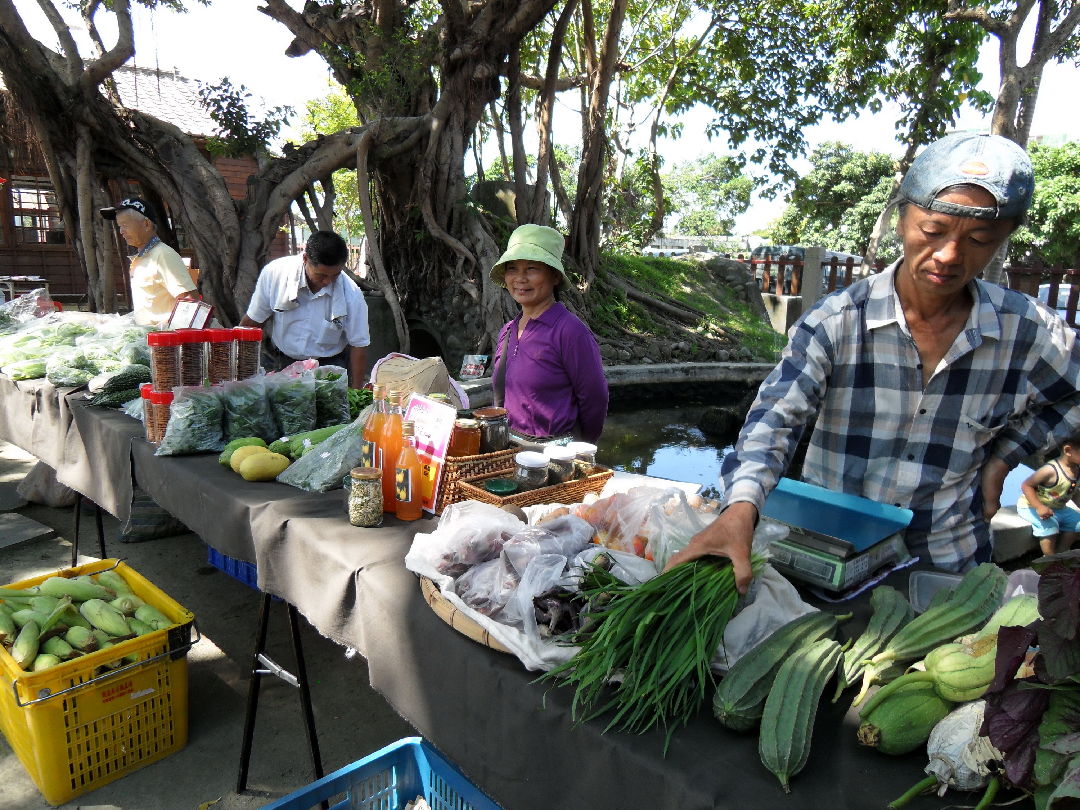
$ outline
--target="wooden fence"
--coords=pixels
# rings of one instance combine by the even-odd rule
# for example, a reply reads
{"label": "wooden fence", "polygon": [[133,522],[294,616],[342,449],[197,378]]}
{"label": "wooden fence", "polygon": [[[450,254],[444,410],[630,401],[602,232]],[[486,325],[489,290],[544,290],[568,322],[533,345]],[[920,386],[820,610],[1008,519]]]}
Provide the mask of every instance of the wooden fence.
{"label": "wooden fence", "polygon": [[[1080,269],[1058,268],[1035,265],[1019,267],[1010,267],[1007,271],[1008,287],[1036,298],[1053,309],[1074,328],[1080,329]],[[801,295],[804,261],[799,257],[757,258],[738,255],[730,257],[749,265],[754,271],[763,293],[797,296]],[[860,271],[861,264],[851,258],[841,260],[833,256],[822,263],[823,295],[850,285]],[[881,272],[889,263],[878,261],[874,272]]]}

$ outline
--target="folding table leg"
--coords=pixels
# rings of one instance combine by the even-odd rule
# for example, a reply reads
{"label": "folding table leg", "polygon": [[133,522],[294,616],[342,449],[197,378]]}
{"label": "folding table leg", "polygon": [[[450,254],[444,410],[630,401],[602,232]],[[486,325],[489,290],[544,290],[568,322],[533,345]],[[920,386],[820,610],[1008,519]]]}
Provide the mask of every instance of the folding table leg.
{"label": "folding table leg", "polygon": [[83,502],[83,495],[76,493],[75,509],[74,514],[74,525],[72,542],[71,565],[73,569],[77,564],[82,502]]}
{"label": "folding table leg", "polygon": [[264,593],[261,601],[259,622],[256,635],[256,646],[250,675],[237,786],[237,794],[246,791],[249,766],[262,677],[270,674],[298,689],[316,779],[322,778],[323,773],[310,696],[296,608],[286,602],[297,672],[296,676],[281,667],[265,654],[270,609],[272,598],[270,594]]}

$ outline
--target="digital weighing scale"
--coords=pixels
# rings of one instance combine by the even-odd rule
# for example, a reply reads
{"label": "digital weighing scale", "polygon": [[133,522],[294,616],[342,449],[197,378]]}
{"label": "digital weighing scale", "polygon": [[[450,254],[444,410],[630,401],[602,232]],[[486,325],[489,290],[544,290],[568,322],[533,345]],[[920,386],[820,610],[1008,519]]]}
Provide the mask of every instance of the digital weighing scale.
{"label": "digital weighing scale", "polygon": [[911,510],[879,503],[862,497],[831,491],[818,486],[782,477],[777,486],[765,501],[761,515],[790,527],[788,538],[770,543],[770,562],[785,575],[834,592],[846,591],[864,582],[880,570],[911,559],[901,535],[913,516]]}

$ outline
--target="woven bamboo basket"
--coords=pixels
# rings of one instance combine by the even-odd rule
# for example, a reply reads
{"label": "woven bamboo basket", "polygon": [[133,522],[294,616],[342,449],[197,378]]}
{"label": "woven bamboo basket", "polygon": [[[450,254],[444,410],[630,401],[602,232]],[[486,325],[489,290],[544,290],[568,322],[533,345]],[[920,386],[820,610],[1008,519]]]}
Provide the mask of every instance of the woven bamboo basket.
{"label": "woven bamboo basket", "polygon": [[483,485],[486,480],[497,477],[505,477],[505,472],[490,473],[469,478],[459,481],[457,485],[458,500],[475,500],[501,507],[509,505],[520,507],[552,503],[574,504],[582,502],[585,496],[590,493],[599,494],[608,480],[613,476],[613,470],[596,464],[589,474],[583,478],[516,493],[503,497],[494,494],[484,489]]}
{"label": "woven bamboo basket", "polygon": [[447,458],[443,466],[442,475],[434,511],[439,515],[449,504],[468,499],[458,494],[457,485],[462,479],[491,474],[495,475],[505,473],[514,469],[514,456],[521,449],[513,446],[504,450],[492,453],[468,456],[452,457]]}
{"label": "woven bamboo basket", "polygon": [[427,577],[421,577],[421,588],[426,602],[437,615],[452,628],[458,632],[475,641],[497,651],[510,654],[510,652],[485,629],[469,616],[462,612],[442,595],[437,585]]}

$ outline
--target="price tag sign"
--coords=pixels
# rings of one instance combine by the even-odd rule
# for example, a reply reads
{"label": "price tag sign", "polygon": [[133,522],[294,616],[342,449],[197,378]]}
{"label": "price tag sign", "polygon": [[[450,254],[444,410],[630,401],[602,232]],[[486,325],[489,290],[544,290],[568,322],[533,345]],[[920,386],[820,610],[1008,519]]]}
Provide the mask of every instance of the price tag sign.
{"label": "price tag sign", "polygon": [[178,299],[175,303],[166,327],[171,330],[186,328],[193,328],[202,329],[209,321],[213,310],[213,306],[201,300]]}
{"label": "price tag sign", "polygon": [[433,515],[446,454],[457,413],[453,407],[415,393],[411,396],[403,418],[414,423],[415,447],[421,463],[421,480],[422,508]]}

